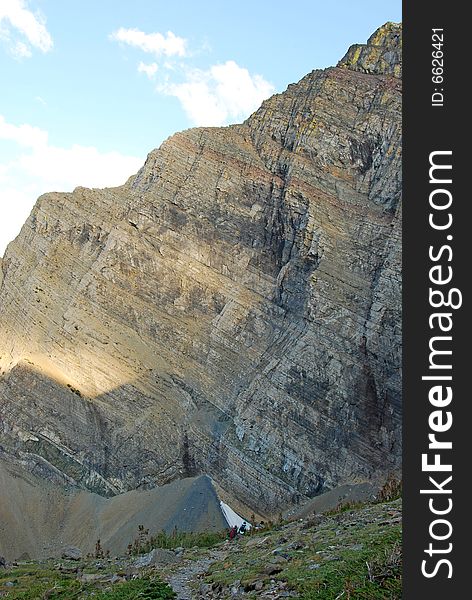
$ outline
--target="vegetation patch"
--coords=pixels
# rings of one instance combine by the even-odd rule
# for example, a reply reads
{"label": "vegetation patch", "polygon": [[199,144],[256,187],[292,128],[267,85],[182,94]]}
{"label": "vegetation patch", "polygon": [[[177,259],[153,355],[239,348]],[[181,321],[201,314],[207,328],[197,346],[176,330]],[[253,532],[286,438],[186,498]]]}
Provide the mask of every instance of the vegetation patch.
{"label": "vegetation patch", "polygon": [[171,533],[161,531],[154,535],[149,535],[149,530],[140,525],[138,528],[138,534],[134,541],[128,545],[128,554],[133,556],[149,552],[155,548],[167,549],[184,548],[191,548],[195,547],[202,548],[210,548],[224,541],[227,537],[227,531],[215,532],[188,532],[178,531],[176,527]]}
{"label": "vegetation patch", "polygon": [[270,531],[258,532],[253,536],[239,541],[234,556],[228,555],[227,559],[214,564],[205,578],[207,584],[228,589],[234,588],[236,581],[247,594],[255,594],[254,590],[284,589],[294,592],[299,600],[374,600],[396,600],[401,598],[402,581],[401,524],[401,499],[384,503],[345,506],[316,521],[296,522],[276,526]]}
{"label": "vegetation patch", "polygon": [[74,573],[69,574],[62,572],[57,568],[49,568],[32,563],[31,565],[26,565],[1,572],[0,583],[0,597],[15,600],[79,600],[91,598],[95,600],[134,600],[138,598],[144,600],[172,600],[177,596],[168,585],[157,578],[145,577],[114,583],[100,581],[81,582]]}
{"label": "vegetation patch", "polygon": [[[397,499],[361,505],[346,505],[326,515],[313,515],[301,520],[271,524],[261,531],[254,529],[229,541],[226,532],[216,533],[161,532],[153,536],[141,525],[138,530],[136,540],[130,545],[128,556],[108,558],[97,541],[96,556],[79,561],[47,561],[22,563],[0,571],[0,597],[15,600],[81,600],[174,599],[176,595],[163,579],[192,590],[197,600],[223,600],[241,596],[252,599],[267,597],[295,597],[301,600],[400,600],[402,587],[401,516],[401,498]],[[135,556],[156,548],[171,550],[179,547],[178,560],[152,564],[140,567]],[[385,491],[386,496],[397,495],[397,484],[389,483]]]}

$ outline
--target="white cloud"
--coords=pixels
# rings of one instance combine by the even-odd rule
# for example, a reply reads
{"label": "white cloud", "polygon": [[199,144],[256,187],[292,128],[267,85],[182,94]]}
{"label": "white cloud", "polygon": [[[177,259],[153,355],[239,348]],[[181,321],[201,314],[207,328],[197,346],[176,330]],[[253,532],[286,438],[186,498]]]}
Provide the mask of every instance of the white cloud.
{"label": "white cloud", "polygon": [[228,115],[228,111],[218,100],[217,96],[211,92],[208,83],[204,80],[199,81],[195,75],[188,82],[176,84],[168,84],[160,88],[164,93],[177,97],[186,113],[192,124],[198,126],[218,126],[224,124]]}
{"label": "white cloud", "polygon": [[225,124],[230,120],[241,119],[246,117],[259,107],[262,101],[274,93],[274,86],[259,75],[251,75],[247,69],[239,66],[235,61],[228,61],[220,65],[214,65],[208,70],[195,69],[187,72],[187,80],[182,83],[167,83],[157,87],[160,92],[177,97],[192,123],[198,126],[217,126]]}
{"label": "white cloud", "polygon": [[82,146],[73,144],[70,148],[63,148],[48,145],[29,154],[22,155],[16,162],[16,166],[29,176],[40,180],[46,191],[71,191],[75,186],[94,187],[110,187],[123,184],[129,176],[136,172],[143,165],[143,159],[135,157],[123,155],[115,151],[103,153],[93,146]]}
{"label": "white cloud", "polygon": [[111,39],[122,42],[140,49],[145,52],[153,54],[158,57],[163,55],[166,56],[177,56],[182,57],[186,56],[186,39],[177,36],[169,30],[165,36],[159,32],[147,34],[137,29],[127,29],[122,27],[110,35]]}
{"label": "white cloud", "polygon": [[145,64],[147,63],[140,62],[138,66],[138,72],[141,72],[146,74],[149,79],[153,79],[158,69],[158,65],[154,62],[150,64]]}
{"label": "white cloud", "polygon": [[[18,58],[27,58],[32,56],[31,46],[44,52],[50,51],[53,46],[53,41],[46,27],[44,18],[39,13],[35,14],[27,8],[27,4],[25,0],[1,0],[0,5],[0,37],[7,46],[12,54]],[[23,38],[19,40],[16,38],[19,34]]]}
{"label": "white cloud", "polygon": [[28,58],[32,56],[32,53],[30,49],[25,43],[19,41],[11,47],[11,51],[14,56],[18,58]]}
{"label": "white cloud", "polygon": [[2,115],[0,115],[0,140],[5,140],[12,141],[24,147],[35,148],[46,146],[48,141],[48,133],[36,127],[27,124],[23,124],[18,126],[7,123]]}
{"label": "white cloud", "polygon": [[[109,35],[110,39],[125,43],[147,53],[153,54],[158,58],[165,56],[171,59],[147,64],[141,61],[138,65],[138,72],[145,73],[150,80],[154,80],[158,72],[156,91],[163,94],[176,97],[193,125],[202,126],[220,126],[236,120],[244,119],[260,106],[261,102],[275,92],[274,86],[260,75],[252,74],[245,68],[240,66],[233,60],[229,60],[222,64],[216,64],[205,70],[189,67],[188,60],[193,55],[187,51],[187,40],[177,36],[170,31],[165,35],[158,33],[147,34],[137,29],[128,29],[123,27]],[[180,82],[175,81],[180,76]]]}
{"label": "white cloud", "polygon": [[16,152],[8,152],[13,158],[7,162],[0,163],[0,255],[2,255],[5,247],[18,233],[38,196],[49,191],[72,191],[76,186],[95,187],[111,187],[123,184],[130,175],[137,172],[144,162],[141,157],[128,156],[115,152],[100,152],[96,147],[74,145],[67,149],[49,144],[48,132],[27,124],[17,126],[9,123],[0,115],[0,139],[16,144]]}

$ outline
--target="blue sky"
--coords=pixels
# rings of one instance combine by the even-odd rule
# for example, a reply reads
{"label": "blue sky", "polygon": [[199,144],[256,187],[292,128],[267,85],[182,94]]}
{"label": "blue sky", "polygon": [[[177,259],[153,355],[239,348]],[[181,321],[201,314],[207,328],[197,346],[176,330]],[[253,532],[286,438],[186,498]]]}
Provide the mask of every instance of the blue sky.
{"label": "blue sky", "polygon": [[70,191],[76,186],[102,187],[121,184],[142,165],[147,153],[174,132],[197,125],[215,126],[243,121],[267,97],[288,87],[313,69],[335,65],[351,44],[364,42],[384,21],[401,21],[401,0],[370,1],[260,0],[229,2],[210,0],[0,0],[0,69],[2,84],[0,99],[0,256],[8,242],[16,236],[39,194],[49,191]]}

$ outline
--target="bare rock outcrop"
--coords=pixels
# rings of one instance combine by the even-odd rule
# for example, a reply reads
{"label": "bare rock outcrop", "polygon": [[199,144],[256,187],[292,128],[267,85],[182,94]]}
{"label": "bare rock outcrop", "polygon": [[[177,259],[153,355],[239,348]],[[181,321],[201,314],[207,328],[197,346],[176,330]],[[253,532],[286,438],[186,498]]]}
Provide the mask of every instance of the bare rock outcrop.
{"label": "bare rock outcrop", "polygon": [[401,25],[386,24],[363,46],[352,47],[337,67],[315,71],[268,100],[243,125],[193,129],[176,134],[150,153],[143,168],[122,187],[102,190],[78,188],[72,193],[51,193],[40,197],[17,239],[8,248],[0,266],[0,426],[2,450],[20,458],[30,469],[51,479],[73,483],[105,495],[207,472],[224,490],[265,514],[339,484],[369,479],[400,468],[401,440]]}

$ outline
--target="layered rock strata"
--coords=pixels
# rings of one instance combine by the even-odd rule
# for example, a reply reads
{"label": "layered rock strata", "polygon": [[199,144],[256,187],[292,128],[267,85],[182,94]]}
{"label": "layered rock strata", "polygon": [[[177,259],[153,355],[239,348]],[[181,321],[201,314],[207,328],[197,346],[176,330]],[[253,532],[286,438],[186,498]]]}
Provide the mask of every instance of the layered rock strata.
{"label": "layered rock strata", "polygon": [[107,495],[207,472],[222,489],[266,515],[338,484],[371,478],[397,469],[400,463],[401,377],[401,25],[388,24],[377,31],[366,45],[352,47],[337,67],[315,71],[268,100],[241,126],[191,129],[175,135],[149,154],[143,168],[122,187],[105,190],[78,188],[72,193],[51,193],[40,197],[17,239],[9,245],[0,267],[0,408],[3,451],[21,458],[33,471]]}

